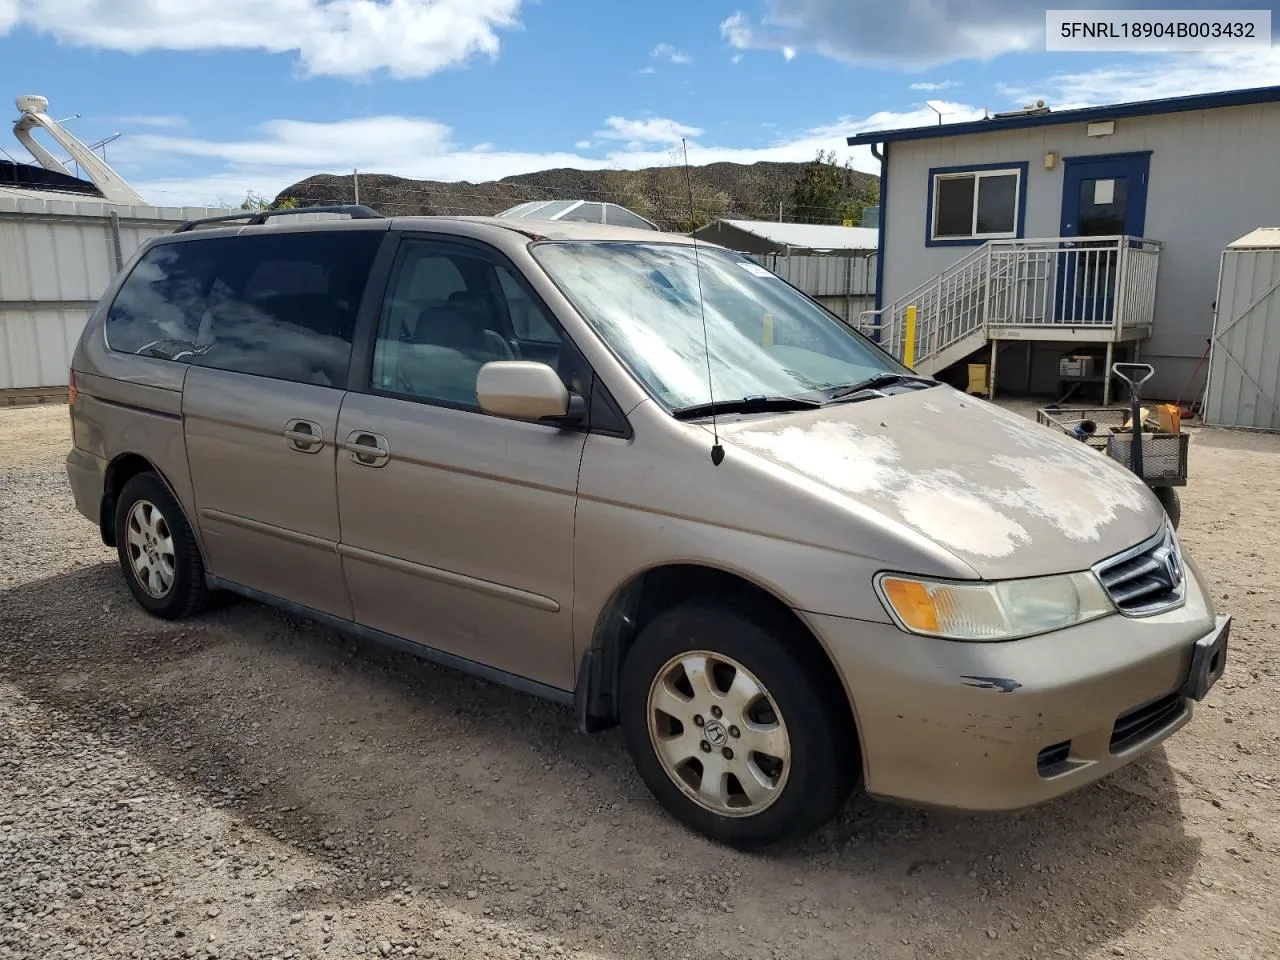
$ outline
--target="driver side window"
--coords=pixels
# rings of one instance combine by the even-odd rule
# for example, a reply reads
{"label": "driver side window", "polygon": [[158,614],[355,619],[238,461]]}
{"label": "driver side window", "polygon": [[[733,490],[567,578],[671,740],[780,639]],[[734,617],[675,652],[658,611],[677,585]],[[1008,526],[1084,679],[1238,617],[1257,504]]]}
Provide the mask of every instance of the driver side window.
{"label": "driver side window", "polygon": [[477,373],[486,362],[524,359],[499,277],[506,269],[481,256],[429,242],[405,241],[398,256],[383,309],[373,357],[372,387],[377,390],[462,408],[478,409],[475,390]]}

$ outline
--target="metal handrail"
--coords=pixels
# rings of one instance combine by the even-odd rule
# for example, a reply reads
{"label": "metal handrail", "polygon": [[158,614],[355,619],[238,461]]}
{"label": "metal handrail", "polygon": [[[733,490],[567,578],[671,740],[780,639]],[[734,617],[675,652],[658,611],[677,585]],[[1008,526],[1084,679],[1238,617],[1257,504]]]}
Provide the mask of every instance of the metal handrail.
{"label": "metal handrail", "polygon": [[[901,342],[907,307],[918,306],[915,362],[927,360],[977,332],[995,326],[1022,325],[1114,327],[1117,339],[1125,328],[1149,326],[1154,312],[1155,279],[1161,242],[1125,234],[1083,237],[1024,238],[989,240],[887,307],[861,313],[859,317],[876,316],[886,346],[901,355],[906,347]],[[1064,304],[1069,305],[1069,319],[1061,314]]]}

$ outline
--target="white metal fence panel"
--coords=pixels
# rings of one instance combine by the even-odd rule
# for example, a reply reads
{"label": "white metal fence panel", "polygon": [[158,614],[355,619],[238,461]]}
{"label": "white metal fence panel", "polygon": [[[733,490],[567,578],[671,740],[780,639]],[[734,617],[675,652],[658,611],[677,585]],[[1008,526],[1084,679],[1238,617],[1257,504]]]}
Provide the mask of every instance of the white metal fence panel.
{"label": "white metal fence panel", "polygon": [[1229,249],[1223,254],[1203,419],[1213,425],[1280,431],[1280,247]]}
{"label": "white metal fence panel", "polygon": [[56,201],[0,196],[0,390],[65,386],[72,353],[89,314],[119,268],[147,239],[172,232],[184,220],[229,212],[199,208],[166,208],[115,206],[96,201]]}
{"label": "white metal fence panel", "polygon": [[875,292],[877,263],[875,254],[863,255],[822,255],[800,254],[774,254],[747,254],[753,259],[810,296],[819,297],[874,296]]}

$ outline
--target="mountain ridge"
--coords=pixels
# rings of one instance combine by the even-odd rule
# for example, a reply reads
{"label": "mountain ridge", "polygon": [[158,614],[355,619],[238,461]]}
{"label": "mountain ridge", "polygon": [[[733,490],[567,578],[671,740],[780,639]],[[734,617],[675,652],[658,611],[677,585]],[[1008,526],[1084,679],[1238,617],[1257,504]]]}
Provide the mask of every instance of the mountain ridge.
{"label": "mountain ridge", "polygon": [[[807,164],[763,161],[748,165],[724,162],[688,167],[687,180],[684,166],[651,167],[638,170],[554,168],[482,182],[418,180],[385,174],[358,174],[360,202],[389,215],[493,215],[523,202],[538,200],[595,200],[617,203],[651,220],[666,230],[683,230],[721,218],[778,220],[780,203],[783,219],[800,219],[809,212],[793,208],[791,193]],[[276,202],[291,200],[303,206],[355,202],[355,177],[348,175],[316,174],[286,188],[277,195]],[[853,184],[864,189],[879,180],[872,175],[854,171]],[[690,187],[693,195],[693,217],[690,216]]]}

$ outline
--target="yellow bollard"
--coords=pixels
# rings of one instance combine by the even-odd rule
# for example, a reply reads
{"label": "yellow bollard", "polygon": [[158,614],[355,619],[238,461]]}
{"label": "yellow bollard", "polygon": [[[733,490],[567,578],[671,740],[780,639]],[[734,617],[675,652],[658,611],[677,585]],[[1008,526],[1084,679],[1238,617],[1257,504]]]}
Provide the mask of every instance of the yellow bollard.
{"label": "yellow bollard", "polygon": [[914,368],[917,313],[916,305],[910,305],[906,307],[905,330],[905,339],[903,363],[909,368]]}

